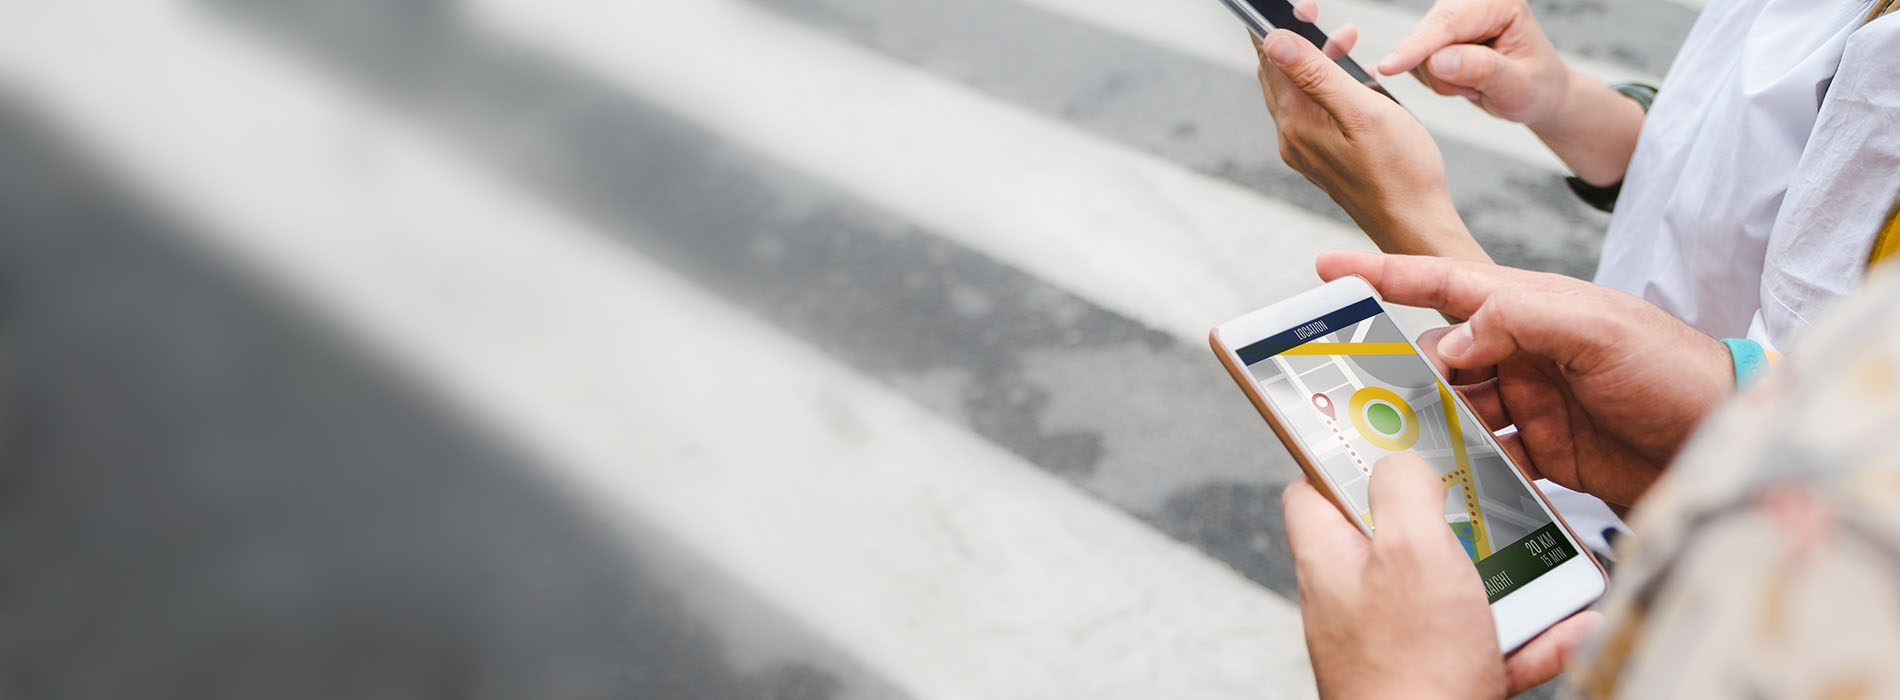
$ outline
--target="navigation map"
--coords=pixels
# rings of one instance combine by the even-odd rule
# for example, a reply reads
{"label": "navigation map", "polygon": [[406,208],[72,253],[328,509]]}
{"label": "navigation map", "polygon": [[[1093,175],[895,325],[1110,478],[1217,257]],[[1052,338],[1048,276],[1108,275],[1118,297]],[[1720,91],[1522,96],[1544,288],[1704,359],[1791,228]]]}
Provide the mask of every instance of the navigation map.
{"label": "navigation map", "polygon": [[[1509,464],[1483,439],[1484,426],[1465,410],[1446,410],[1457,405],[1391,319],[1381,312],[1375,315],[1331,316],[1285,334],[1299,336],[1261,342],[1242,355],[1251,372],[1292,433],[1307,446],[1348,507],[1369,526],[1373,525],[1366,491],[1373,466],[1386,455],[1411,450],[1431,465],[1448,487],[1443,516],[1475,565],[1499,550],[1525,544],[1544,566],[1518,571],[1523,552],[1513,551],[1508,574],[1492,582],[1492,566],[1479,566],[1495,599],[1574,553],[1565,542],[1553,562],[1545,551],[1559,539],[1554,524]],[[1326,320],[1358,320],[1337,329],[1327,327]]]}

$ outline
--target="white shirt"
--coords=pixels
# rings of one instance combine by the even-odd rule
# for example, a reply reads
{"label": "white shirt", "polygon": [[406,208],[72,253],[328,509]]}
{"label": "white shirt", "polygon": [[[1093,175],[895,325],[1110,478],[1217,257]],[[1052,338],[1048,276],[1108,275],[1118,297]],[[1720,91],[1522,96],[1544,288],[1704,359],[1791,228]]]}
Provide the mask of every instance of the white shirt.
{"label": "white shirt", "polygon": [[1772,348],[1788,348],[1831,304],[1859,284],[1875,235],[1900,196],[1900,13],[1862,26],[1869,4],[1863,0],[1716,0],[1704,11],[1671,68],[1641,133],[1603,250],[1597,282],[1639,295],[1714,337],[1748,337]]}

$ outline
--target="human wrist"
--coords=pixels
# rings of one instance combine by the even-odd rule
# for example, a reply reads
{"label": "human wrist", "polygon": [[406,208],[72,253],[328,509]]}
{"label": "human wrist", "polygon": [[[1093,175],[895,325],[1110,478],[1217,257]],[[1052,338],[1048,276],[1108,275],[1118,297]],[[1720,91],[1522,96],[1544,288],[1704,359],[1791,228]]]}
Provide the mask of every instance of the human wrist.
{"label": "human wrist", "polygon": [[[1392,698],[1404,698],[1408,700],[1505,700],[1507,693],[1505,678],[1482,673],[1455,679],[1415,671],[1445,663],[1447,659],[1411,654],[1404,650],[1381,647],[1377,649],[1361,648],[1364,652],[1376,654],[1400,662],[1380,672],[1367,672],[1364,668],[1364,658],[1336,658],[1327,663],[1315,663],[1314,670],[1321,700],[1388,700]],[[1347,673],[1344,666],[1356,667]]]}
{"label": "human wrist", "polygon": [[1681,436],[1678,448],[1704,419],[1736,394],[1736,377],[1733,358],[1727,342],[1696,332],[1680,343],[1688,348],[1694,358],[1686,365],[1677,364],[1675,395],[1684,402],[1686,413],[1679,427]]}
{"label": "human wrist", "polygon": [[1555,70],[1538,71],[1546,74],[1537,89],[1547,96],[1538,100],[1535,108],[1526,111],[1517,121],[1541,136],[1547,133],[1561,133],[1572,129],[1571,123],[1576,121],[1575,105],[1589,102],[1589,93],[1593,83],[1597,82],[1575,71],[1566,65],[1559,64]]}
{"label": "human wrist", "polygon": [[1402,197],[1384,198],[1385,203],[1367,210],[1349,212],[1355,221],[1373,240],[1384,253],[1405,255],[1423,255],[1461,259],[1489,263],[1491,259],[1470,233],[1445,190],[1440,188],[1426,194]]}
{"label": "human wrist", "polygon": [[1646,112],[1645,106],[1605,83],[1566,67],[1558,99],[1536,119],[1523,122],[1587,184],[1602,187],[1621,183],[1633,154]]}
{"label": "human wrist", "polygon": [[1330,692],[1322,685],[1320,697],[1324,700],[1388,700],[1392,698],[1406,698],[1410,700],[1504,700],[1506,694],[1503,688],[1495,688],[1473,687],[1454,689],[1426,687],[1415,678],[1390,683],[1344,689],[1337,692]]}

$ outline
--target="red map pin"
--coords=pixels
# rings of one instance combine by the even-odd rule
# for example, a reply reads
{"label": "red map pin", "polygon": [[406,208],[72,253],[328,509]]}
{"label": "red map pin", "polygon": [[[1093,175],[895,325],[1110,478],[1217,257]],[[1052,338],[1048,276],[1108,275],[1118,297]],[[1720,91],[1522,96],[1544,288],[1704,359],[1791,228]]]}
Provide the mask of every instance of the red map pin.
{"label": "red map pin", "polygon": [[1330,420],[1336,420],[1333,403],[1324,393],[1317,393],[1312,396],[1312,401],[1316,409],[1322,413]]}

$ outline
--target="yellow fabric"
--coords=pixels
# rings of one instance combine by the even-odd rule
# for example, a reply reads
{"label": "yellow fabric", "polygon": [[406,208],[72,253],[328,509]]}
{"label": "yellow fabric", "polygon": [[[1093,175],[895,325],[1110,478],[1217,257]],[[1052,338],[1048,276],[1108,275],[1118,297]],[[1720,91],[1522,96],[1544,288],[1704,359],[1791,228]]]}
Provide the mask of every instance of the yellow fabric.
{"label": "yellow fabric", "polygon": [[1900,606],[1892,593],[1900,590],[1900,450],[1894,449],[1894,425],[1900,425],[1900,304],[1900,269],[1889,267],[1871,274],[1864,291],[1845,300],[1802,339],[1802,353],[1786,358],[1787,370],[1770,373],[1702,424],[1695,438],[1644,497],[1629,520],[1634,534],[1617,540],[1618,562],[1596,638],[1580,653],[1570,679],[1569,697],[1585,700],[1651,700],[1753,698],[1800,700],[1848,698],[1900,700]]}
{"label": "yellow fabric", "polygon": [[[1897,209],[1877,236],[1869,260],[1869,267],[1875,266],[1893,256],[1896,252],[1900,252],[1900,208]],[[1900,0],[1894,0],[1896,8],[1900,8]]]}
{"label": "yellow fabric", "polygon": [[1880,0],[1874,4],[1870,12],[1866,21],[1870,22],[1884,15],[1900,9],[1900,0]]}
{"label": "yellow fabric", "polygon": [[[1868,264],[1870,268],[1888,259],[1900,250],[1900,206],[1895,211],[1878,235],[1870,255]],[[1871,9],[1865,21],[1870,22],[1900,9],[1900,0],[1877,0]]]}

